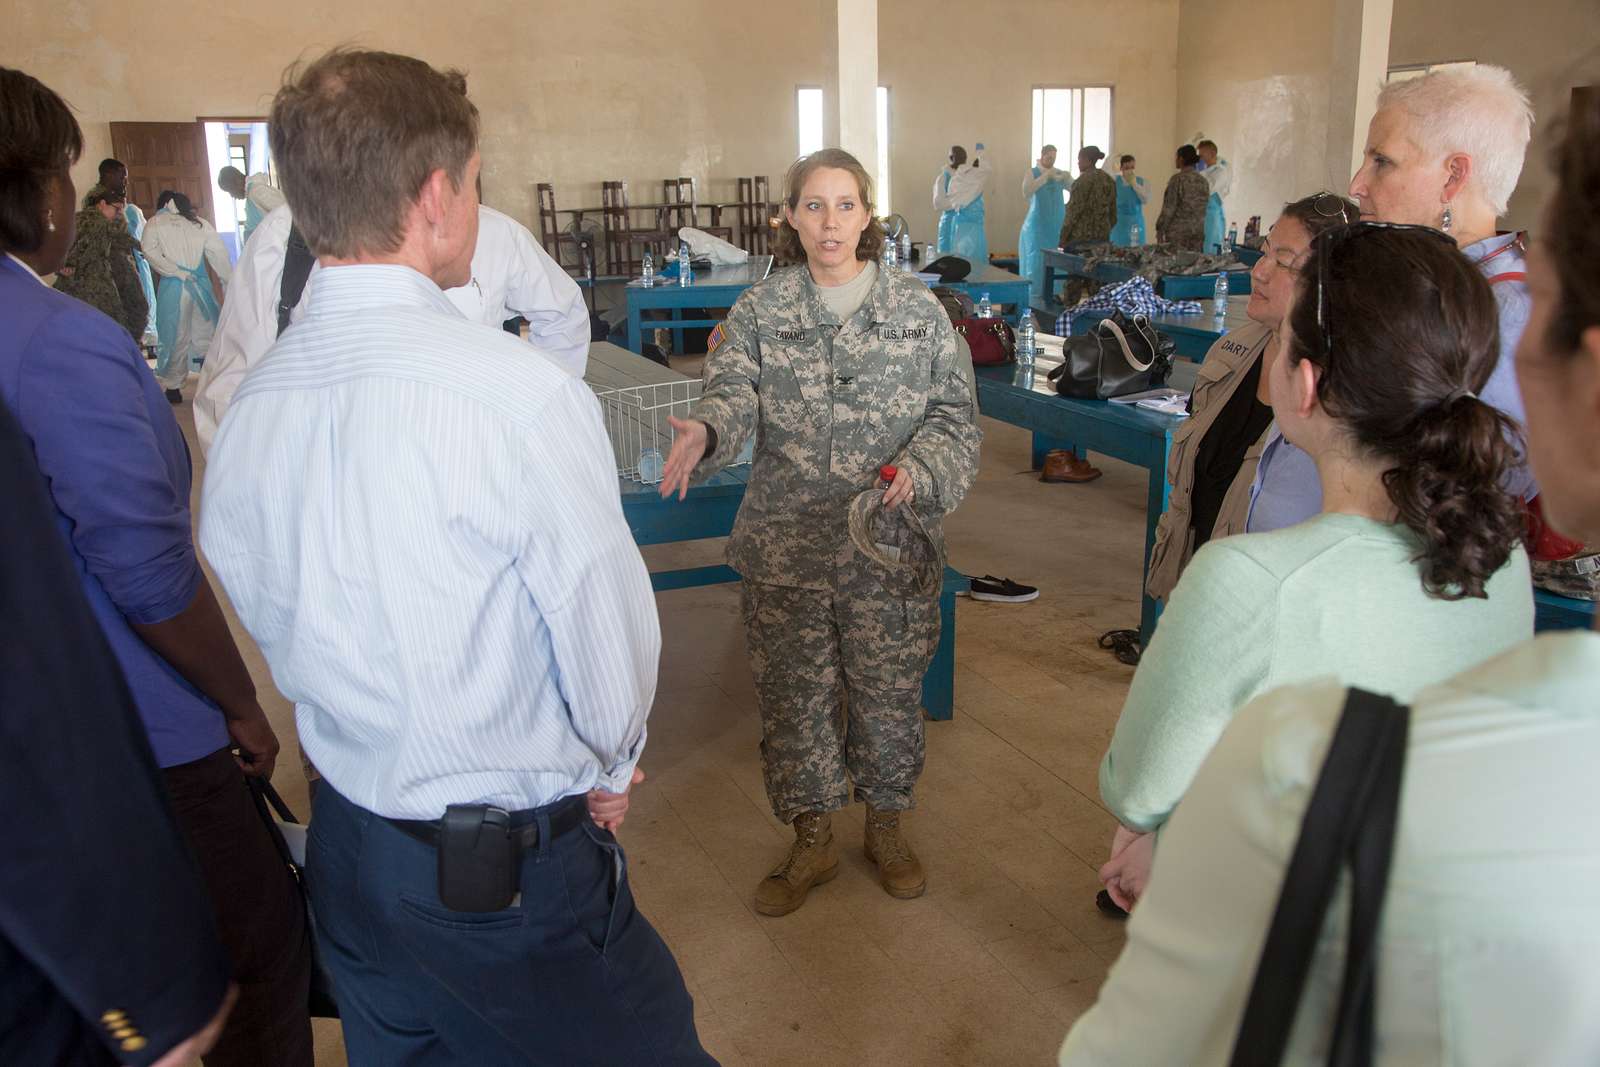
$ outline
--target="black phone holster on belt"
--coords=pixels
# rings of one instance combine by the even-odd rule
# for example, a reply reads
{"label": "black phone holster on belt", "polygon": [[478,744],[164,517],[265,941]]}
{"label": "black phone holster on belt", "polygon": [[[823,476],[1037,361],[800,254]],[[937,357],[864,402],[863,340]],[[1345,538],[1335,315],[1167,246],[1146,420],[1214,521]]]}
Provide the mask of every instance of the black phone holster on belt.
{"label": "black phone holster on belt", "polygon": [[384,817],[395,828],[436,850],[438,892],[442,905],[451,910],[466,912],[488,912],[502,910],[511,905],[517,895],[522,854],[540,845],[542,829],[555,839],[589,817],[581,796],[548,808],[548,819],[531,812],[535,817],[514,828],[512,815],[503,808],[482,804],[450,805],[441,820],[410,820]]}
{"label": "black phone holster on belt", "polygon": [[509,813],[501,808],[484,805],[451,805],[440,822],[437,849],[438,892],[442,905],[452,910],[466,912],[490,912],[504,909],[512,903],[518,890],[521,853],[524,849],[523,834],[511,830]]}

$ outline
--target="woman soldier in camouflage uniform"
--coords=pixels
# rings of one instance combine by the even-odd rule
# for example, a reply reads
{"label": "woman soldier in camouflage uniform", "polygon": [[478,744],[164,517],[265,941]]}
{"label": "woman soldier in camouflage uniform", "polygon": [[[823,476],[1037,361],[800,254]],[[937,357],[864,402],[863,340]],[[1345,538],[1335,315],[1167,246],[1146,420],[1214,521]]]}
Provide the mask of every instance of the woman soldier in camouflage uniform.
{"label": "woman soldier in camouflage uniform", "polygon": [[679,493],[733,461],[752,432],[756,435],[753,470],[728,548],[729,563],[742,576],[742,606],[763,727],[762,758],[765,785],[775,813],[796,831],[789,854],[757,887],[756,909],[777,916],[801,906],[810,888],[838,871],[830,814],[856,798],[868,804],[865,847],[891,895],[914,898],[925,890],[925,874],[901,833],[899,813],[910,807],[925,753],[919,685],[933,655],[939,633],[938,583],[919,583],[855,550],[847,528],[849,504],[860,493],[880,485],[880,467],[897,467],[884,506],[914,508],[928,531],[941,574],[944,560],[941,518],[961,501],[976,475],[980,439],[970,385],[949,319],[927,287],[912,274],[877,267],[885,235],[873,215],[871,180],[854,156],[830,148],[800,159],[789,170],[778,253],[794,263],[744,292],[710,342],[703,395],[691,420],[672,420],[677,435],[666,466],[662,496]]}
{"label": "woman soldier in camouflage uniform", "polygon": [[76,236],[65,265],[58,273],[55,288],[101,311],[124,327],[136,342],[143,337],[148,320],[149,310],[133,257],[140,245],[129,234],[121,215],[123,202],[120,196],[98,185],[85,196],[84,206],[76,216]]}
{"label": "woman soldier in camouflage uniform", "polygon": [[1195,168],[1200,156],[1194,146],[1185,144],[1178,149],[1175,158],[1175,171],[1165,190],[1162,208],[1156,226],[1158,242],[1177,248],[1198,251],[1203,249],[1206,210],[1210,195],[1210,185]]}

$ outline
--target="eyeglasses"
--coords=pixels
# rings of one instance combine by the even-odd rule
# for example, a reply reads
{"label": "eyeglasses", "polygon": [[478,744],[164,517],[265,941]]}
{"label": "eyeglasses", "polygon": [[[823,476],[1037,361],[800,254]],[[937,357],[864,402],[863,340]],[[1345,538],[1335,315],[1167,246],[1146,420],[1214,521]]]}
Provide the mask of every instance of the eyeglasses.
{"label": "eyeglasses", "polygon": [[1331,330],[1331,314],[1327,303],[1326,292],[1329,267],[1333,251],[1338,246],[1362,234],[1384,231],[1414,232],[1426,234],[1456,250],[1456,241],[1446,233],[1429,226],[1371,221],[1362,221],[1332,228],[1318,235],[1312,242],[1312,248],[1318,252],[1317,291],[1317,322],[1321,336],[1323,357],[1325,361],[1331,356],[1332,347]]}
{"label": "eyeglasses", "polygon": [[1324,191],[1316,196],[1311,208],[1322,218],[1340,218],[1346,225],[1353,225],[1359,221],[1359,209],[1355,209],[1345,198],[1331,192]]}

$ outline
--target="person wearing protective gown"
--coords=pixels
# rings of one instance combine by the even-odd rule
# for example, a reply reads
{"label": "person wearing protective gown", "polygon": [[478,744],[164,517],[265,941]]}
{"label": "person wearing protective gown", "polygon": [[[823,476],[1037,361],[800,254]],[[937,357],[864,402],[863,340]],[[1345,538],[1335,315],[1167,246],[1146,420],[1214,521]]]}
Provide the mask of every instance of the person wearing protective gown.
{"label": "person wearing protective gown", "polygon": [[1028,203],[1028,210],[1019,235],[1019,274],[1030,279],[1030,295],[1037,298],[1043,291],[1042,250],[1054,247],[1065,213],[1064,192],[1069,183],[1069,174],[1055,168],[1057,153],[1056,145],[1043,145],[1037,164],[1025,175],[1022,186],[1023,197]]}

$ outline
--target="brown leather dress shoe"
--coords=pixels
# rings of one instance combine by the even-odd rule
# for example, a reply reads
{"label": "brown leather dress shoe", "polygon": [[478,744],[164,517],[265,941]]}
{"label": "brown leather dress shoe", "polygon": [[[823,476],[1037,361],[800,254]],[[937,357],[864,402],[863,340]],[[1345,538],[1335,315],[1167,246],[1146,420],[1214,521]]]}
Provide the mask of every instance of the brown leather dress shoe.
{"label": "brown leather dress shoe", "polygon": [[1080,483],[1092,481],[1100,477],[1103,472],[1078,457],[1072,450],[1051,450],[1046,456],[1040,480],[1049,483]]}

